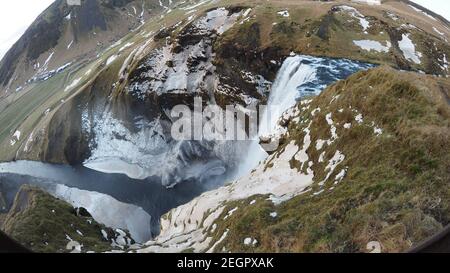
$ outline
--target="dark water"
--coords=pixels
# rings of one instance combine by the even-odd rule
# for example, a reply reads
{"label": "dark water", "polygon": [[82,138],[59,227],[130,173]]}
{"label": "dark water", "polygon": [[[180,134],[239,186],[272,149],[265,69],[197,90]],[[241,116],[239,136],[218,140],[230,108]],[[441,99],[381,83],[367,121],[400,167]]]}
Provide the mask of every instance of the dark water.
{"label": "dark water", "polygon": [[101,173],[81,166],[77,167],[49,164],[37,162],[19,161],[21,162],[0,163],[0,190],[5,193],[8,204],[11,206],[15,195],[22,184],[32,184],[41,187],[45,189],[54,184],[61,184],[78,189],[102,193],[110,196],[124,203],[132,204],[142,208],[152,217],[152,234],[155,235],[159,233],[159,220],[161,216],[177,206],[187,203],[205,191],[218,186],[220,182],[212,180],[205,184],[195,181],[185,181],[177,185],[173,188],[167,188],[161,185],[160,181],[156,178],[150,178],[143,180],[138,180],[132,179],[125,175]]}

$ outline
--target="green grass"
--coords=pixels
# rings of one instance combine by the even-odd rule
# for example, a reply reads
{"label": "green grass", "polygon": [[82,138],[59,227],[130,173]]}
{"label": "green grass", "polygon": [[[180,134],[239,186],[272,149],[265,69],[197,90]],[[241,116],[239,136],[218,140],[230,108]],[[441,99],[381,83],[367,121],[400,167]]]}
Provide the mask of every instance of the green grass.
{"label": "green grass", "polygon": [[[105,227],[97,223],[91,218],[77,216],[73,207],[63,201],[59,200],[36,188],[29,186],[23,186],[20,193],[28,192],[27,193],[29,199],[27,207],[11,217],[11,212],[5,223],[4,231],[25,246],[36,252],[56,253],[57,252],[67,252],[66,247],[68,241],[65,235],[67,235],[84,246],[82,250],[86,250],[98,252],[106,251],[112,249],[110,242],[103,239],[101,232],[102,229],[109,230]],[[78,235],[77,230],[82,232],[84,236]]]}

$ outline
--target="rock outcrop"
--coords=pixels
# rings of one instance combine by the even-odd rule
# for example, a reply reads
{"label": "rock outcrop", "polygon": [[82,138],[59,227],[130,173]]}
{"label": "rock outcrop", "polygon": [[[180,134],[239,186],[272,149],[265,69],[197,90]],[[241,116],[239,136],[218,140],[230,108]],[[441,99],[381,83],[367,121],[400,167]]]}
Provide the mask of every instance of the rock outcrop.
{"label": "rock outcrop", "polygon": [[97,223],[84,208],[74,208],[67,203],[55,198],[39,189],[35,187],[27,185],[23,185],[20,189],[15,198],[14,202],[1,227],[4,232],[19,242],[24,246],[35,252],[70,252],[74,253],[87,252],[122,251],[128,248],[135,243],[130,237],[128,233],[119,229],[113,230]]}

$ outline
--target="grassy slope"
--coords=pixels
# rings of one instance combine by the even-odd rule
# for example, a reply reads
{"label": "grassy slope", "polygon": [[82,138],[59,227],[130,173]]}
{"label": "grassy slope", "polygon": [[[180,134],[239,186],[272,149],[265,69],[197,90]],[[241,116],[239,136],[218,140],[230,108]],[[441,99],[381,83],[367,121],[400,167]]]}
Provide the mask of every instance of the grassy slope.
{"label": "grassy slope", "polygon": [[[238,252],[264,252],[268,251],[293,252],[365,252],[367,243],[377,241],[381,243],[383,252],[397,252],[406,250],[435,233],[450,222],[450,175],[448,171],[450,167],[450,108],[447,101],[450,81],[410,73],[398,72],[382,66],[369,72],[361,72],[328,88],[323,94],[314,99],[309,110],[301,113],[301,120],[312,120],[312,144],[308,153],[314,164],[315,182],[310,191],[276,207],[263,196],[228,204],[230,209],[239,206],[239,210],[226,220],[219,220],[214,242],[219,238],[225,229],[230,229],[228,236],[216,249],[220,250],[224,245],[227,251]],[[347,174],[339,185],[333,185],[333,178],[326,182],[322,194],[312,195],[321,188],[316,184],[326,177],[323,169],[336,150],[343,152],[347,157],[333,173],[332,178],[345,167],[349,167]],[[317,139],[327,139],[331,136],[324,117],[330,111],[333,115],[339,137],[330,147],[326,147],[325,163],[318,163],[319,154],[314,145]],[[304,135],[304,124],[289,124],[290,136],[286,142],[294,140],[301,146]],[[364,123],[358,125],[354,120],[355,113],[348,106],[358,110],[364,116]],[[248,237],[257,238],[257,246],[245,246],[242,241]],[[372,121],[383,129],[383,134],[377,137],[373,132]],[[320,107],[322,111],[312,118],[310,110]],[[352,122],[352,129],[343,129],[343,123]],[[271,212],[278,212],[276,219],[269,216]],[[339,94],[340,98],[331,103],[332,97]],[[247,205],[254,199],[258,200],[254,206]],[[338,109],[345,109],[341,114]]]}
{"label": "grassy slope", "polygon": [[[433,21],[421,20],[415,21],[410,19],[404,14],[406,5],[394,4],[395,10],[400,17],[397,21],[387,16],[385,12],[388,6],[377,6],[359,5],[345,1],[335,1],[328,3],[306,2],[280,1],[273,1],[257,5],[250,15],[251,19],[242,25],[235,27],[224,36],[223,40],[231,40],[238,44],[247,37],[249,31],[239,31],[239,28],[244,29],[253,24],[258,25],[260,32],[260,50],[270,47],[283,49],[285,54],[294,51],[309,55],[347,58],[404,68],[422,70],[428,73],[448,75],[449,71],[441,71],[430,64],[436,62],[436,57],[441,58],[444,53],[448,56],[450,52],[450,47],[441,37],[431,30],[431,25],[437,26],[445,33],[441,24]],[[403,57],[403,53],[397,48],[397,41],[403,33],[411,33],[411,38],[416,45],[416,50],[423,53],[422,64],[418,65],[406,62]],[[363,32],[359,22],[345,12],[339,12],[332,15],[328,13],[331,8],[340,4],[352,5],[365,15],[370,22],[370,27],[367,34]],[[378,41],[385,45],[388,40],[395,46],[387,53],[380,53],[373,51],[366,51],[353,44],[353,40],[371,40]],[[289,10],[290,17],[282,17],[276,13],[281,10]],[[408,23],[416,25],[418,29],[408,29],[403,26]],[[251,6],[251,2],[242,5]]]}
{"label": "grassy slope", "polygon": [[[62,252],[68,252],[65,248],[68,242],[66,235],[83,245],[83,251],[89,250],[98,252],[112,250],[111,243],[103,239],[101,229],[109,230],[103,226],[97,223],[93,218],[77,216],[73,207],[67,203],[57,199],[37,188],[25,185],[21,189],[16,197],[15,204],[6,218],[4,225],[2,229],[8,234],[27,247],[36,252],[45,252],[49,253]],[[83,236],[77,233],[77,230],[81,231]]]}

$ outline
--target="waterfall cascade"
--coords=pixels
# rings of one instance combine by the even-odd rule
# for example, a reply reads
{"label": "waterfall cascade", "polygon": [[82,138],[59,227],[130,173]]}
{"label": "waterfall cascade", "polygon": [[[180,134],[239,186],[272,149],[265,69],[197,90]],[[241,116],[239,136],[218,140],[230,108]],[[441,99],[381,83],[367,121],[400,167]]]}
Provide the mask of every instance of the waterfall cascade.
{"label": "waterfall cascade", "polygon": [[[296,102],[303,98],[317,95],[330,84],[337,81],[345,78],[358,71],[368,69],[375,65],[366,63],[344,59],[338,59],[315,57],[303,55],[296,55],[286,58],[278,73],[270,94],[268,101],[267,110],[262,116],[261,123],[258,130],[258,136],[267,136],[273,134],[277,127],[277,123],[285,111],[295,106]],[[253,169],[268,156],[259,143],[259,139],[257,137],[250,145],[246,156],[240,166],[236,176],[238,178],[246,174]]]}

